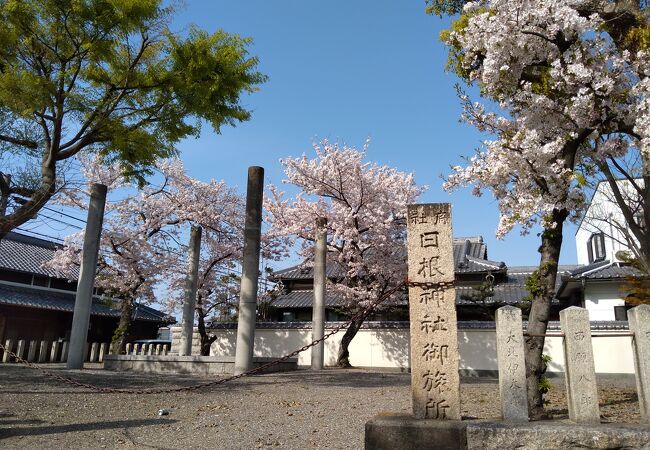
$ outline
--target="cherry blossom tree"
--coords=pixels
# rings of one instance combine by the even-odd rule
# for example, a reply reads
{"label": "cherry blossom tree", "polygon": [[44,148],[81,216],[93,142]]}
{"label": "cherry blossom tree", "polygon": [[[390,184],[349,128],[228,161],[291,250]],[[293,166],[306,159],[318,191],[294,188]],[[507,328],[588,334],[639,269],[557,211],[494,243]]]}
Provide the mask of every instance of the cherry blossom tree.
{"label": "cherry blossom tree", "polygon": [[[490,136],[464,167],[455,166],[445,185],[449,189],[472,184],[477,196],[487,189],[497,198],[501,215],[497,233],[500,238],[519,224],[525,234],[537,223],[542,226],[539,270],[529,279],[527,286],[535,299],[531,304],[528,332],[536,334],[545,334],[555,287],[564,221],[578,219],[585,208],[584,171],[599,168],[632,150],[640,152],[644,160],[644,174],[650,174],[648,159],[650,148],[650,53],[648,15],[646,2],[593,0],[532,0],[516,3],[504,0],[469,1],[429,0],[429,11],[438,14],[462,13],[440,37],[450,48],[449,67],[467,83],[478,86],[484,102],[473,102],[459,89],[465,120]],[[545,366],[542,360],[544,337],[529,337],[527,341],[526,366],[530,412],[533,417],[543,414],[543,398],[538,388]]]}
{"label": "cherry blossom tree", "polygon": [[[148,185],[135,193],[107,203],[101,241],[97,285],[109,294],[121,300],[121,319],[114,336],[114,351],[123,353],[128,336],[135,301],[154,302],[156,286],[167,285],[171,300],[167,303],[172,306],[182,299],[182,288],[186,274],[185,253],[182,241],[189,224],[195,224],[204,228],[197,311],[200,325],[214,297],[220,277],[215,273],[230,267],[241,255],[243,232],[243,200],[235,190],[218,181],[204,182],[188,177],[179,159],[159,161],[158,167],[163,179],[160,185]],[[134,188],[120,173],[104,167],[98,159],[86,159],[82,164],[84,175],[91,182],[104,182],[114,190]],[[56,253],[50,266],[63,272],[71,265],[78,265],[83,239],[83,231],[67,238],[65,247]],[[90,192],[69,191],[58,200],[65,205],[84,205]],[[203,326],[202,343],[209,339]]]}
{"label": "cherry blossom tree", "polygon": [[[343,279],[336,283],[328,283],[328,290],[343,300],[346,311],[352,316],[364,309],[378,303],[381,299],[395,296],[406,277],[404,244],[406,232],[406,205],[413,202],[426,189],[416,185],[413,174],[401,172],[395,169],[366,161],[367,143],[362,150],[326,141],[314,145],[315,157],[310,159],[306,156],[281,160],[287,178],[285,182],[297,186],[302,191],[292,199],[286,199],[276,186],[270,186],[270,195],[266,199],[265,205],[272,234],[280,236],[290,236],[301,241],[300,255],[307,261],[313,261],[316,218],[327,218],[329,259],[340,266]],[[349,345],[363,323],[363,318],[357,318],[351,322],[342,339],[337,361],[340,367],[349,367]]]}

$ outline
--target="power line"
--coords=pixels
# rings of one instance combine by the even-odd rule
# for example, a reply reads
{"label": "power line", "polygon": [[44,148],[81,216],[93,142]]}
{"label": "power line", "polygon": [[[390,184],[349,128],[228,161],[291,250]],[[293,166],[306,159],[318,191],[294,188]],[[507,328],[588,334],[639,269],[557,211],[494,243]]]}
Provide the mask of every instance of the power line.
{"label": "power line", "polygon": [[47,206],[45,206],[42,208],[61,215],[78,221],[85,224],[87,223],[86,220],[67,214],[61,211],[56,210]]}

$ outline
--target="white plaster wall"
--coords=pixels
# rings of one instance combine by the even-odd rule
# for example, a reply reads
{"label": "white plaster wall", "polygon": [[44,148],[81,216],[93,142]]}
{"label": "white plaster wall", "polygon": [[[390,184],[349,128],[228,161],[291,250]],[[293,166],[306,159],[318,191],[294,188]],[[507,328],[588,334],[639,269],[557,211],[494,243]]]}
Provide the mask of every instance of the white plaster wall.
{"label": "white plaster wall", "polygon": [[[358,367],[387,368],[405,370],[409,368],[409,329],[361,329],[350,345],[351,365]],[[485,329],[461,329],[458,334],[460,358],[460,368],[472,371],[497,370],[495,330]],[[610,336],[592,338],[596,373],[619,373],[633,374],[634,370],[630,337]],[[270,357],[281,357],[311,342],[311,331],[306,329],[256,329],[254,352],[255,356]],[[211,355],[235,356],[236,330],[211,330],[219,336],[212,346]],[[564,361],[561,337],[548,337],[543,352],[551,357],[548,372],[564,372]],[[325,341],[325,364],[332,367],[335,363],[337,353],[343,330]],[[309,366],[311,362],[311,348],[298,355],[298,365]],[[612,334],[617,332],[594,331],[595,334]],[[180,337],[180,328],[176,327],[179,331],[172,335]]]}
{"label": "white plaster wall", "polygon": [[590,281],[585,284],[584,292],[585,298],[585,307],[589,313],[589,317],[591,321],[611,321],[615,320],[614,306],[623,306],[626,304],[622,298],[626,294],[620,290],[621,285],[617,283]]}

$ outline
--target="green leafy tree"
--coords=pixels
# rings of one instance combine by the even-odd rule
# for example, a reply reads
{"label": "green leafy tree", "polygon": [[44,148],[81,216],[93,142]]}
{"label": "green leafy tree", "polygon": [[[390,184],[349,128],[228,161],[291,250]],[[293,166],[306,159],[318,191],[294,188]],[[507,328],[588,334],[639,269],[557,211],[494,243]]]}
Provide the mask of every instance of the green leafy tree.
{"label": "green leafy tree", "polygon": [[107,164],[118,164],[126,175],[141,178],[148,174],[157,158],[170,156],[176,153],[175,145],[183,138],[199,134],[202,123],[207,123],[218,132],[223,124],[231,125],[250,119],[250,112],[240,105],[240,95],[256,90],[267,78],[257,70],[258,59],[247,54],[251,40],[219,30],[212,34],[193,27],[184,35],[172,33],[168,28],[174,9],[162,6],[162,0],[0,0],[0,120],[0,238],[35,215],[60,188],[67,160],[81,152],[97,152]]}

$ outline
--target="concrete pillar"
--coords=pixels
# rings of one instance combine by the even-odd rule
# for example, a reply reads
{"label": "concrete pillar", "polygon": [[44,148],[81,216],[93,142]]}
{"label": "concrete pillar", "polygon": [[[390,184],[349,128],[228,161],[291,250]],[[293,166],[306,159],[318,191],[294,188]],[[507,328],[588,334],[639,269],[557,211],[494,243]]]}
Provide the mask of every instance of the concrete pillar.
{"label": "concrete pillar", "polygon": [[59,350],[59,349],[61,345],[60,341],[53,341],[50,353],[50,359],[49,359],[51,363],[57,362],[57,358]]}
{"label": "concrete pillar", "polygon": [[129,344],[126,344],[126,351],[125,349],[126,355],[130,355],[131,354],[133,349],[133,345],[131,343],[127,343]]}
{"label": "concrete pillar", "polygon": [[29,344],[27,360],[29,362],[34,362],[36,358],[36,354],[37,342],[36,340],[32,340]]}
{"label": "concrete pillar", "polygon": [[179,356],[187,356],[191,355],[195,310],[198,281],[198,274],[200,251],[202,228],[198,226],[192,226],[190,233],[188,270],[185,284],[183,310],[181,335],[179,352]]}
{"label": "concrete pillar", "polygon": [[156,347],[155,355],[159,356],[162,355],[162,344],[158,344]]}
{"label": "concrete pillar", "polygon": [[76,295],[69,349],[66,367],[70,369],[82,369],[85,356],[84,350],[89,326],[93,292],[104,211],[107,189],[105,185],[95,183],[92,187],[85,233],[80,274]]}
{"label": "concrete pillar", "polygon": [[521,309],[511,306],[505,306],[498,309],[496,313],[496,333],[497,357],[499,376],[499,387],[502,416],[504,420],[517,421],[523,422],[528,421],[528,408],[524,352],[524,344]]}
{"label": "concrete pillar", "polygon": [[561,328],[564,334],[565,377],[567,401],[570,420],[579,423],[589,423],[596,424],[600,423],[600,417],[593,351],[589,315],[586,309],[573,306],[560,311]]}
{"label": "concrete pillar", "polygon": [[16,354],[18,358],[24,359],[25,348],[26,346],[26,341],[24,340],[19,340],[17,346],[17,350],[15,354]]}
{"label": "concrete pillar", "polygon": [[[323,218],[316,219],[315,230],[316,239],[314,261],[314,296],[312,312],[312,341],[322,339],[324,335],[325,317],[326,273],[327,237],[327,219]],[[311,349],[311,370],[322,370],[324,366],[324,342],[320,342]]]}
{"label": "concrete pillar", "polygon": [[69,345],[68,341],[64,341],[62,345],[62,348],[60,360],[61,362],[65,362],[67,361]]}
{"label": "concrete pillar", "polygon": [[248,168],[248,177],[243,257],[236,347],[235,362],[235,374],[240,374],[251,369],[253,356],[259,270],[260,248],[264,175],[264,168],[254,166]]}
{"label": "concrete pillar", "polygon": [[3,354],[3,357],[2,362],[5,363],[9,362],[10,358],[9,351],[10,353],[13,349],[13,340],[9,339],[8,338],[5,342],[4,347],[5,345],[5,350]]}
{"label": "concrete pillar", "polygon": [[634,334],[632,341],[637,390],[642,421],[646,423],[650,423],[650,305],[644,304],[633,308],[628,311],[629,328]]}
{"label": "concrete pillar", "polygon": [[95,342],[96,343],[92,343],[91,348],[90,357],[89,361],[92,362],[96,362],[98,358],[99,346],[99,344]]}
{"label": "concrete pillar", "polygon": [[38,360],[39,364],[47,361],[47,357],[48,341],[41,341],[39,351]]}

